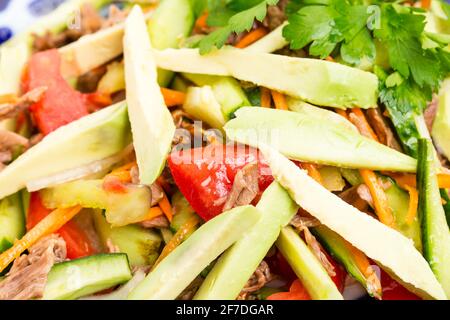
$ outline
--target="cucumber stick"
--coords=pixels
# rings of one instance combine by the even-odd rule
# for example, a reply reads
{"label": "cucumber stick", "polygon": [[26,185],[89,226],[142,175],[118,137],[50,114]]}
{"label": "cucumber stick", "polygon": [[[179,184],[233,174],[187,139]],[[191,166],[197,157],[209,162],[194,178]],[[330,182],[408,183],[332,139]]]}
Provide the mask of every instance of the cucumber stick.
{"label": "cucumber stick", "polygon": [[106,220],[100,212],[96,212],[94,216],[95,226],[100,236],[103,246],[106,248],[109,240],[113,246],[117,246],[121,253],[126,253],[130,262],[131,266],[143,266],[152,265],[157,259],[162,240],[160,236],[155,231],[141,227],[137,225],[129,225],[121,227],[112,227]]}
{"label": "cucumber stick", "polygon": [[175,233],[179,230],[179,228],[185,224],[190,218],[196,214],[195,212],[181,192],[178,191],[172,196],[171,201],[174,213],[174,215],[170,225],[170,229]]}
{"label": "cucumber stick", "polygon": [[211,270],[194,298],[200,300],[229,300],[236,299],[248,280],[256,269],[278,237],[282,226],[286,225],[290,221],[297,211],[298,207],[291,199],[287,193],[278,183],[274,182],[264,193],[256,208],[261,212],[261,219],[237,242],[229,249],[225,252]]}
{"label": "cucumber stick", "polygon": [[[157,49],[177,48],[181,40],[189,35],[193,27],[195,20],[193,9],[190,0],[163,0],[153,14],[148,23],[148,30],[153,47]],[[165,87],[169,84],[173,77],[174,73],[166,70],[158,70],[158,81],[161,86]]]}
{"label": "cucumber stick", "polygon": [[[198,74],[184,73],[183,76],[198,86],[210,86],[215,96],[221,107],[222,113],[226,121],[232,118],[235,111],[243,106],[249,106],[250,104],[244,91],[241,87],[237,80],[231,77],[226,77],[206,75]],[[204,107],[204,112],[207,113],[208,109]]]}
{"label": "cucumber stick", "polygon": [[136,287],[130,294],[128,298],[134,300],[142,300],[175,299],[204,269],[224,251],[241,238],[244,233],[260,219],[260,212],[252,206],[243,206],[231,210],[221,214],[203,225],[163,260],[158,265],[146,278],[143,282]]}
{"label": "cucumber stick", "polygon": [[70,300],[98,292],[126,282],[132,278],[131,272],[126,254],[120,253],[114,254],[101,254],[60,263],[53,266],[49,273],[43,296],[43,300]]}
{"label": "cucumber stick", "polygon": [[344,300],[338,289],[321,264],[296,232],[290,227],[284,227],[281,231],[280,235],[276,243],[277,247],[286,259],[307,290],[312,299],[317,300]]}
{"label": "cucumber stick", "polygon": [[21,238],[25,232],[25,220],[21,197],[19,192],[1,200],[0,201],[0,253],[6,250],[12,246],[16,240]]}
{"label": "cucumber stick", "polygon": [[450,299],[450,232],[446,220],[445,213],[443,209],[440,195],[436,173],[434,151],[433,146],[431,141],[427,139],[419,139],[419,158],[418,171],[419,201],[419,214],[421,221],[422,227],[423,249],[424,255],[436,277],[442,286],[448,298]]}

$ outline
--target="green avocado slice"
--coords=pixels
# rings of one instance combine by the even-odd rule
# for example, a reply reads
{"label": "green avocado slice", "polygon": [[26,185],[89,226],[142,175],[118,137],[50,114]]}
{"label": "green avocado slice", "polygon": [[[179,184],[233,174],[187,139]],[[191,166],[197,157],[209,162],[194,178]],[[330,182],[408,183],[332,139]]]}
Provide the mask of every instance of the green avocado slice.
{"label": "green avocado slice", "polygon": [[130,128],[127,115],[126,103],[119,103],[84,117],[60,128],[46,136],[43,140],[20,156],[0,173],[0,199],[12,194],[25,187],[28,182],[56,174],[66,170],[76,168],[111,156],[123,150],[131,141],[129,132]]}
{"label": "green avocado slice", "polygon": [[226,47],[206,55],[200,55],[198,49],[168,49],[161,51],[156,50],[152,53],[159,67],[173,71],[221,76],[231,76],[237,79],[249,82],[272,89],[296,98],[318,105],[345,109],[354,107],[369,108],[376,107],[378,95],[378,79],[374,74],[336,63],[314,59],[297,58],[267,53],[261,53]]}
{"label": "green avocado slice", "polygon": [[322,116],[321,120],[317,116],[306,113],[286,111],[265,108],[245,107],[236,111],[236,118],[228,122],[224,128],[229,138],[238,142],[257,147],[261,143],[269,144],[289,158],[296,160],[349,168],[366,168],[376,170],[381,170],[415,172],[417,161],[410,157],[365,137],[353,130],[346,124],[342,124]]}
{"label": "green avocado slice", "polygon": [[324,225],[331,229],[401,280],[403,284],[414,290],[415,293],[425,298],[446,299],[445,292],[437,280],[424,257],[415,249],[412,241],[396,231],[382,224],[382,223],[348,204],[337,196],[327,190],[292,162],[275,150],[267,146],[259,146],[269,164],[275,178],[288,192],[294,201],[317,219]]}
{"label": "green avocado slice", "polygon": [[133,135],[133,140],[141,183],[151,185],[158,177],[164,168],[167,156],[170,150],[175,131],[175,126],[171,115],[165,103],[157,81],[157,70],[155,62],[148,53],[152,50],[143,13],[139,6],[134,6],[125,23],[124,50],[126,89],[129,116]]}

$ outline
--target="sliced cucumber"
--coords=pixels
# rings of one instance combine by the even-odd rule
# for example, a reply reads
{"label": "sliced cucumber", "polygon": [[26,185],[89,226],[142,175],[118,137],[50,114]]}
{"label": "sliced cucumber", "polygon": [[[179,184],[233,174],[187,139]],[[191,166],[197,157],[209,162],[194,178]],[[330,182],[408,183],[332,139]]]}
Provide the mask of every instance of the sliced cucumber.
{"label": "sliced cucumber", "polygon": [[442,286],[448,298],[450,298],[450,232],[446,220],[445,213],[443,209],[440,195],[436,173],[434,151],[433,146],[431,141],[427,139],[419,139],[419,156],[418,173],[419,199],[419,209],[422,228],[423,249],[424,255],[439,282]]}
{"label": "sliced cucumber", "polygon": [[194,83],[198,86],[209,86],[211,87],[215,97],[219,103],[225,120],[233,119],[233,115],[236,110],[243,106],[249,106],[250,104],[245,94],[238,81],[231,77],[226,77],[205,75],[184,73],[183,76]]}
{"label": "sliced cucumber", "polygon": [[128,298],[134,300],[142,300],[175,299],[202,271],[224,251],[240,238],[253,225],[259,220],[260,216],[258,210],[251,206],[242,206],[221,214],[204,224],[185,241],[159,263],[157,267],[146,277],[147,278],[131,292]]}
{"label": "sliced cucumber", "polygon": [[16,240],[20,239],[23,235],[25,231],[25,221],[20,192],[15,194],[1,200],[0,203],[0,253],[6,250],[12,246]]}
{"label": "sliced cucumber", "polygon": [[43,299],[48,300],[68,300],[75,299],[124,283],[132,278],[131,272],[126,254],[119,253],[117,254],[104,254],[96,255],[60,263],[53,266],[53,267],[48,275],[48,279],[45,287]]}
{"label": "sliced cucumber", "polygon": [[[177,48],[181,40],[189,35],[194,24],[194,13],[190,0],[163,0],[153,14],[148,23],[148,30],[153,47],[157,49]],[[174,73],[166,70],[159,70],[158,75],[158,81],[160,85],[164,87],[168,85],[173,77]]]}
{"label": "sliced cucumber", "polygon": [[307,290],[312,299],[317,300],[344,300],[338,289],[321,264],[296,232],[290,227],[284,227],[281,232],[276,244],[278,248],[286,259]]}
{"label": "sliced cucumber", "polygon": [[127,191],[123,193],[108,192],[103,187],[103,180],[79,180],[42,190],[41,193],[42,199],[46,207],[51,208],[68,208],[76,205],[80,205],[86,208],[106,209],[106,220],[114,226],[121,226],[141,221],[147,215],[150,208],[151,191],[146,186],[127,186]]}
{"label": "sliced cucumber", "polygon": [[132,266],[142,266],[153,265],[158,256],[162,240],[158,234],[152,230],[143,228],[137,225],[131,225],[120,227],[112,227],[106,220],[100,212],[95,212],[95,226],[97,231],[98,231],[103,244],[106,248],[109,240],[112,245],[117,246],[120,252],[126,253]]}

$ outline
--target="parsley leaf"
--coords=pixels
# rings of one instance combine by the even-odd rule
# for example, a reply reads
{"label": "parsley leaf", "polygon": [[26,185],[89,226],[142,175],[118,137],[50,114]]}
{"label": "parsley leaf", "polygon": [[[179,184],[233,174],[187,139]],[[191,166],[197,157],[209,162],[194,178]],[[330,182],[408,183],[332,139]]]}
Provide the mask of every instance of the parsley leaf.
{"label": "parsley leaf", "polygon": [[[369,16],[366,6],[360,5],[353,5],[347,0],[312,0],[306,1],[296,0],[290,6],[291,12],[297,8],[301,8],[298,11],[290,14],[288,19],[289,23],[283,30],[283,35],[290,43],[291,49],[300,49],[310,44],[309,53],[314,56],[318,56],[323,59],[330,55],[339,44],[345,45],[342,54],[344,61],[353,65],[359,65],[363,58],[371,61],[375,56],[375,49],[371,35],[361,31],[365,29]],[[362,44],[365,48],[357,48]]]}
{"label": "parsley leaf", "polygon": [[[213,48],[213,47],[220,48],[225,44],[230,34],[235,33],[240,33],[244,31],[249,31],[252,27],[255,20],[262,21],[265,17],[267,13],[267,5],[276,5],[279,0],[250,0],[248,1],[238,0],[229,1],[223,6],[223,1],[215,7],[215,10],[211,10],[209,14],[216,18],[216,23],[218,15],[222,17],[221,27],[208,35],[201,40],[199,44],[200,53],[203,54],[210,52]],[[223,11],[224,9],[229,15],[224,20]],[[208,24],[211,25],[211,21],[208,17]],[[248,7],[250,3],[255,5]]]}

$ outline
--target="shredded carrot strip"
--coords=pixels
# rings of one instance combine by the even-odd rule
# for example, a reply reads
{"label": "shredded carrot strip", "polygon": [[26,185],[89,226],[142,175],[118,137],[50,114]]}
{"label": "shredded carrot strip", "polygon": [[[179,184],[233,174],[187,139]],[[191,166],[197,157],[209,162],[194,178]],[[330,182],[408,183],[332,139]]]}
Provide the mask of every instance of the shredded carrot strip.
{"label": "shredded carrot strip", "polygon": [[173,217],[173,212],[172,207],[168,199],[167,195],[163,192],[163,197],[158,204],[161,209],[169,221],[171,222]]}
{"label": "shredded carrot strip", "polygon": [[335,62],[334,61],[333,57],[329,56],[324,60],[326,60],[331,62]]}
{"label": "shredded carrot strip", "polygon": [[268,32],[265,27],[260,27],[251,31],[242,38],[234,47],[242,49],[250,45],[265,36]]}
{"label": "shredded carrot strip", "polygon": [[376,175],[373,171],[365,169],[361,169],[360,173],[365,183],[368,187],[372,196],[376,212],[378,217],[382,223],[391,227],[394,227],[394,219],[385,193],[381,183]]}
{"label": "shredded carrot strip", "polygon": [[79,206],[70,208],[54,210],[37,224],[29,231],[9,249],[0,255],[0,272],[2,272],[6,267],[23,253],[23,252],[31,247],[43,237],[48,235],[58,230],[69,221],[78,213],[83,209]]}
{"label": "shredded carrot strip", "polygon": [[0,104],[15,103],[19,100],[18,99],[17,95],[13,94],[7,94],[3,95],[0,95]]}
{"label": "shredded carrot strip", "polygon": [[157,206],[150,208],[150,209],[147,215],[142,219],[142,221],[151,220],[164,214],[160,207],[158,206]]}
{"label": "shredded carrot strip", "polygon": [[276,91],[272,90],[271,91],[271,92],[274,102],[276,109],[283,110],[288,110],[288,108],[286,100],[285,95]]}
{"label": "shredded carrot strip", "polygon": [[425,9],[429,9],[431,4],[431,0],[422,0],[421,3],[421,8]]}
{"label": "shredded carrot strip", "polygon": [[336,108],[335,111],[337,113],[343,117],[348,120],[348,116],[345,110],[339,109]]}
{"label": "shredded carrot strip", "polygon": [[264,87],[262,87],[260,88],[261,94],[261,107],[270,108],[271,108],[271,95],[270,90]]}
{"label": "shredded carrot strip", "polygon": [[368,122],[365,116],[361,110],[360,108],[354,108],[353,107],[352,112],[360,121],[356,122],[353,122],[356,127],[357,127],[361,134],[367,133],[371,136],[368,137],[371,138],[376,141],[379,142],[379,140],[375,133]]}
{"label": "shredded carrot strip", "polygon": [[172,238],[166,245],[155,263],[153,267],[154,268],[166,257],[182,243],[186,239],[188,235],[192,233],[200,222],[200,218],[196,215],[194,215],[184,224],[180,228]]}
{"label": "shredded carrot strip", "polygon": [[124,165],[113,170],[112,173],[120,172],[124,171],[128,171],[129,170],[134,166],[136,165],[136,162],[134,161],[129,163],[128,163]]}
{"label": "shredded carrot strip", "polygon": [[[399,186],[406,190],[405,186],[409,186],[415,188],[417,187],[416,182],[416,175],[414,174],[406,174],[388,173],[387,175],[391,177],[396,181]],[[448,189],[450,188],[450,174],[444,173],[437,174],[439,188]]]}
{"label": "shredded carrot strip", "polygon": [[198,31],[200,31],[208,26],[207,25],[208,12],[206,12],[198,18],[195,23],[195,29]]}
{"label": "shredded carrot strip", "polygon": [[186,98],[186,94],[182,92],[165,88],[161,88],[161,91],[163,95],[167,107],[171,107],[183,104]]}
{"label": "shredded carrot strip", "polygon": [[405,187],[409,194],[410,199],[409,202],[408,212],[406,220],[407,224],[412,224],[417,215],[418,205],[418,192],[416,188],[405,185]]}
{"label": "shredded carrot strip", "polygon": [[301,163],[302,169],[303,167],[306,171],[307,170],[309,176],[310,176],[319,183],[322,184],[322,178],[320,173],[316,165],[315,164],[307,163]]}

